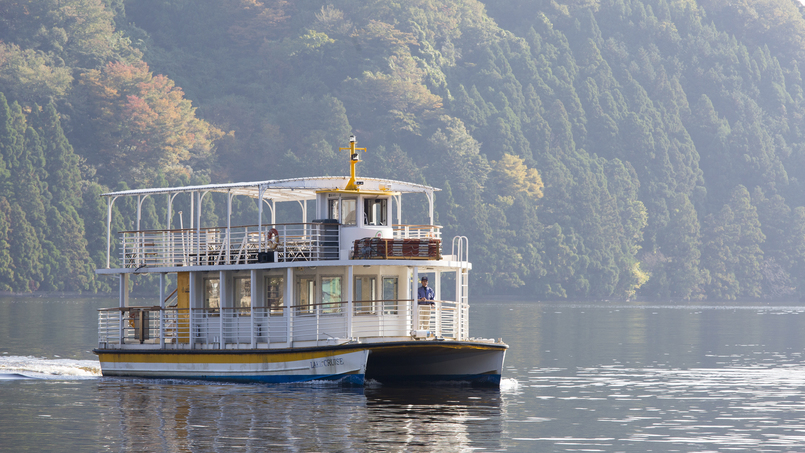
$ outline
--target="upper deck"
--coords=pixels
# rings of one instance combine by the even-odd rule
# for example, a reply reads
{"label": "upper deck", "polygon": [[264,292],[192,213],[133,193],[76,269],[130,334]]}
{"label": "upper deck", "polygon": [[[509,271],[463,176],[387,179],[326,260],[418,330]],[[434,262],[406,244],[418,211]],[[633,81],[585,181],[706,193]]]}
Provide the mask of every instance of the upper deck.
{"label": "upper deck", "polygon": [[[222,269],[255,265],[267,266],[294,263],[298,265],[347,260],[427,260],[436,265],[456,265],[459,260],[466,267],[466,238],[455,239],[448,255],[443,254],[441,227],[434,224],[434,193],[440,189],[428,186],[378,178],[356,178],[354,169],[359,160],[351,138],[350,157],[351,177],[331,176],[163,188],[136,189],[103,194],[108,204],[107,237],[107,266],[97,273],[167,272],[201,266],[214,266]],[[119,232],[118,260],[113,267],[112,254],[112,219],[114,202],[123,197],[134,197],[137,201],[136,221],[131,219],[134,230]],[[148,230],[141,228],[143,203],[147,197],[162,197],[167,204],[166,229]],[[403,194],[421,194],[427,204],[428,223],[409,226],[402,223],[402,198]],[[202,212],[212,193],[226,194],[226,225],[202,228]],[[257,204],[257,214],[250,225],[232,225],[232,205],[235,197],[245,197]],[[179,216],[180,228],[172,224],[177,196],[190,208],[189,227],[184,227],[184,219]],[[279,212],[288,213],[288,209],[277,211],[280,203],[287,203],[299,210],[294,223],[277,219]],[[313,203],[313,219],[309,220],[309,203]]]}

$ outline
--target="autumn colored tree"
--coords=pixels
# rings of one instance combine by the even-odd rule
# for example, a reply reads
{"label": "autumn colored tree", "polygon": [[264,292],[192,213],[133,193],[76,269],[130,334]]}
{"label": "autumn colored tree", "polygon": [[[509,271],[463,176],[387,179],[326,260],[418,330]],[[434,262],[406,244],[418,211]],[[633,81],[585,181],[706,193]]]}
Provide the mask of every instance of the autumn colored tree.
{"label": "autumn colored tree", "polygon": [[184,99],[182,90],[165,76],[152,74],[145,63],[133,64],[109,63],[101,70],[91,70],[83,74],[80,81],[88,99],[87,112],[93,119],[91,124],[97,144],[90,145],[94,151],[88,155],[88,161],[99,169],[107,185],[119,180],[130,181],[137,184],[147,184],[153,182],[160,170],[170,180],[177,180],[180,176],[190,174],[193,167],[202,167],[209,161],[214,141],[222,135],[221,131],[195,116],[195,109],[189,100]]}

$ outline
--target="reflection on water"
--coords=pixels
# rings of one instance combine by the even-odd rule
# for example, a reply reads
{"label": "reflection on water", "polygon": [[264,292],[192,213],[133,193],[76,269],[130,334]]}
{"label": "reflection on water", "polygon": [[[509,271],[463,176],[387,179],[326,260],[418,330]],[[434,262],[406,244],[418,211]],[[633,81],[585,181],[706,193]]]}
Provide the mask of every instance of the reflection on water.
{"label": "reflection on water", "polygon": [[216,385],[103,379],[97,386],[98,399],[108,410],[103,411],[99,434],[106,439],[118,439],[120,448],[129,451],[202,451],[244,449],[258,451],[465,451],[469,449],[500,449],[500,392],[468,389],[383,389],[349,390],[314,386],[278,387],[239,385]]}
{"label": "reflection on water", "polygon": [[191,381],[98,378],[97,361],[89,352],[95,340],[95,310],[107,301],[43,300],[0,301],[0,451],[283,451],[300,452],[373,451],[412,452],[651,451],[805,451],[805,307],[599,304],[474,303],[472,315],[473,335],[504,338],[511,345],[500,391],[459,387],[385,387],[373,385],[359,391],[322,384],[277,386],[221,384]]}

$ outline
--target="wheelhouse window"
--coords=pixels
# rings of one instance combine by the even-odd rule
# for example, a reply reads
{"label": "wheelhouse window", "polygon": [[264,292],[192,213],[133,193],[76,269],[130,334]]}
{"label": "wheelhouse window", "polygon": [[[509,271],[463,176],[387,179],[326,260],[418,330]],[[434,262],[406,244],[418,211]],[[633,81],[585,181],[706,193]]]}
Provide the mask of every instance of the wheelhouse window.
{"label": "wheelhouse window", "polygon": [[328,219],[334,219],[340,222],[340,201],[339,197],[334,199],[328,199]]}
{"label": "wheelhouse window", "polygon": [[387,220],[387,199],[364,199],[364,221],[366,225],[377,226],[384,226],[388,225]]}
{"label": "wheelhouse window", "polygon": [[356,222],[357,218],[357,200],[353,198],[349,199],[341,199],[342,208],[341,206],[342,213],[343,225],[348,226],[354,226],[358,223]]}
{"label": "wheelhouse window", "polygon": [[280,276],[269,276],[265,278],[266,301],[266,307],[268,308],[271,315],[283,315],[283,310],[284,282],[284,278]]}
{"label": "wheelhouse window", "polygon": [[209,312],[217,312],[220,308],[220,283],[218,278],[204,278],[204,308]]}
{"label": "wheelhouse window", "polygon": [[337,220],[342,224],[348,226],[353,226],[357,225],[357,198],[342,198],[333,196],[335,197],[328,200],[328,218]]}

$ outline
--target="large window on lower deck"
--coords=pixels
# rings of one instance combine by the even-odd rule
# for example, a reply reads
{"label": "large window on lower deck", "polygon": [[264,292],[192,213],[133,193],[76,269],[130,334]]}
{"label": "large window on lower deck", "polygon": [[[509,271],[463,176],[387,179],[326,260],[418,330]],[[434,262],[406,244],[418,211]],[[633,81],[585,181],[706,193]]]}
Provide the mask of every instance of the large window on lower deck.
{"label": "large window on lower deck", "polygon": [[316,282],[315,277],[297,277],[296,294],[296,309],[298,314],[308,314],[314,312],[315,304]]}
{"label": "large window on lower deck", "polygon": [[234,307],[241,310],[236,310],[241,314],[250,314],[252,297],[251,296],[251,277],[236,277],[234,280]]}
{"label": "large window on lower deck", "polygon": [[269,310],[271,315],[283,315],[283,307],[284,285],[285,279],[280,276],[267,276],[265,280],[266,302],[266,306]]}
{"label": "large window on lower deck", "polygon": [[342,277],[338,276],[323,276],[321,285],[322,287],[322,313],[337,313],[341,312],[342,292]]}
{"label": "large window on lower deck", "polygon": [[368,314],[375,313],[375,301],[377,300],[376,277],[372,276],[355,276],[354,298],[355,314]]}
{"label": "large window on lower deck", "polygon": [[220,283],[219,278],[203,278],[204,292],[203,308],[208,312],[217,312],[220,308]]}
{"label": "large window on lower deck", "polygon": [[383,287],[383,308],[384,314],[398,314],[398,277],[383,277],[382,281]]}

